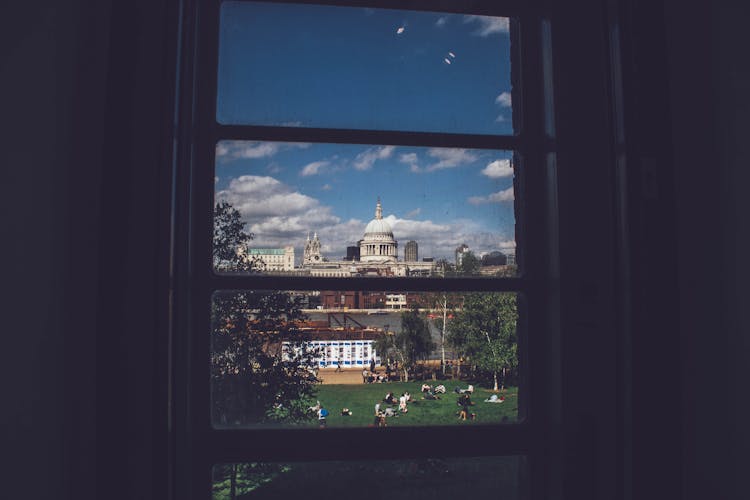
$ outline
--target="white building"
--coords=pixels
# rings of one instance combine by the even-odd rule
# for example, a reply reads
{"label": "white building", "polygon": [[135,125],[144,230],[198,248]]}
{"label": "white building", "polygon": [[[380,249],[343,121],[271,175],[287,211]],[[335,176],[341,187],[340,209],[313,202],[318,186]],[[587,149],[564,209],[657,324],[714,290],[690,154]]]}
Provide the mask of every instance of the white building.
{"label": "white building", "polygon": [[365,233],[363,239],[359,241],[360,253],[360,261],[367,263],[389,263],[397,261],[398,250],[398,244],[394,237],[391,227],[382,217],[382,205],[378,197],[375,212],[375,218],[369,222],[365,229]]}
{"label": "white building", "polygon": [[390,309],[403,309],[407,308],[407,298],[406,294],[386,294],[385,308]]}
{"label": "white building", "polygon": [[[375,360],[376,366],[380,366],[382,361],[373,346],[373,340],[317,340],[304,342],[304,348],[314,352],[312,364],[320,368],[334,368],[340,364],[342,368],[365,367],[369,365],[371,359]],[[301,353],[302,347],[298,344],[294,344],[284,341],[282,345],[282,359],[286,361]]]}
{"label": "white building", "polygon": [[321,244],[316,233],[312,239],[308,238],[305,245],[301,271],[306,275],[322,277],[377,276],[428,276],[434,273],[435,263],[431,261],[413,262],[398,261],[398,245],[391,228],[387,221],[383,219],[381,202],[378,197],[375,210],[375,217],[366,226],[363,238],[358,243],[360,254],[359,261],[344,260],[328,261],[321,254]]}
{"label": "white building", "polygon": [[283,248],[245,248],[243,253],[246,259],[262,262],[262,265],[255,267],[261,267],[263,271],[294,271],[294,266],[295,254],[293,246],[286,246]]}

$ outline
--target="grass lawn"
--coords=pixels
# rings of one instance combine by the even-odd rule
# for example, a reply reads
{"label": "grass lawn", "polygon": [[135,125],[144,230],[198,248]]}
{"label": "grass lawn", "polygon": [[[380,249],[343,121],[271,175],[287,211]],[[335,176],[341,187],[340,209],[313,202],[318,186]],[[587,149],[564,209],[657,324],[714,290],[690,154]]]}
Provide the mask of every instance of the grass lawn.
{"label": "grass lawn", "polygon": [[[444,459],[393,461],[347,462],[324,462],[288,464],[285,471],[249,492],[239,495],[237,499],[285,499],[304,498],[314,500],[336,498],[355,498],[359,500],[445,500],[495,498],[505,500],[516,500],[519,496],[519,460],[515,457],[499,457],[467,458],[458,459]],[[226,483],[214,487],[214,500],[228,499]]]}
{"label": "grass lawn", "polygon": [[[441,400],[423,400],[420,390],[423,381],[348,385],[319,385],[317,398],[329,412],[327,419],[328,427],[365,427],[373,423],[375,403],[381,402],[382,410],[388,406],[382,400],[390,390],[397,399],[403,392],[410,392],[412,399],[408,406],[408,413],[387,419],[387,426],[460,425],[472,425],[485,423],[500,423],[505,416],[508,422],[516,422],[518,411],[517,388],[509,388],[505,391],[505,403],[487,403],[483,402],[493,393],[490,389],[481,388],[476,385],[472,400],[475,404],[471,409],[478,417],[473,421],[460,421],[456,414],[460,409],[455,402],[459,396],[452,391],[457,386],[466,387],[467,383],[431,381],[426,382],[434,386],[443,383],[446,387],[447,393],[440,396]],[[341,408],[349,408],[352,412],[352,416],[341,416]],[[311,425],[316,426],[318,421],[312,421]]]}

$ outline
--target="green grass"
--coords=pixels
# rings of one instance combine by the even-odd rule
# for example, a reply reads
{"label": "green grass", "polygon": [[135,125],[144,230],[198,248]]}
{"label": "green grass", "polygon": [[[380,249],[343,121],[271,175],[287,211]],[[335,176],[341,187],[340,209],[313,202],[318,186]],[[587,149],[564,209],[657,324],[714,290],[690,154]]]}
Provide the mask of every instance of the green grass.
{"label": "green grass", "polygon": [[[274,480],[263,483],[252,491],[239,495],[239,499],[286,499],[303,498],[313,500],[337,498],[355,498],[359,500],[448,500],[498,498],[513,500],[519,498],[518,477],[520,462],[516,457],[499,457],[467,458],[457,459],[405,460],[401,461],[325,462],[288,464],[288,469]],[[213,499],[229,498],[223,494],[227,490],[215,491]]]}
{"label": "green grass", "polygon": [[[381,402],[381,409],[387,406],[382,401],[388,391],[392,391],[397,399],[403,392],[410,392],[412,399],[408,406],[408,413],[386,419],[388,426],[463,425],[471,425],[491,423],[500,423],[505,416],[508,422],[515,422],[518,414],[517,388],[508,388],[505,394],[506,400],[501,404],[483,402],[493,393],[488,389],[476,386],[472,400],[475,404],[471,410],[478,415],[474,421],[460,421],[456,414],[460,409],[455,402],[459,396],[452,391],[457,386],[466,387],[467,382],[426,382],[433,385],[445,384],[447,392],[438,400],[423,400],[420,390],[423,381],[402,382],[350,385],[319,385],[317,398],[329,412],[327,419],[327,427],[365,427],[373,423],[375,403]],[[349,408],[352,412],[352,416],[341,416],[341,408]],[[317,425],[317,419],[309,425]]]}

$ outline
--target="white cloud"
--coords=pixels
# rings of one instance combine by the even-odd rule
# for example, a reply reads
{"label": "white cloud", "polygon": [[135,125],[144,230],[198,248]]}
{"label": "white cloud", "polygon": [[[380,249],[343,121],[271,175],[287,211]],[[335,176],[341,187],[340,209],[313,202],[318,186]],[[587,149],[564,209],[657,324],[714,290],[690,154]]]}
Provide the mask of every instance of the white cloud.
{"label": "white cloud", "polygon": [[478,24],[478,27],[474,34],[484,37],[494,34],[503,33],[508,33],[509,29],[509,22],[508,18],[500,17],[494,17],[474,15],[468,15],[464,17],[464,23],[474,23]]}
{"label": "white cloud", "polygon": [[424,171],[430,172],[444,169],[453,168],[472,163],[478,159],[476,155],[463,148],[430,148],[427,153],[430,157],[438,160],[437,162],[427,166]]}
{"label": "white cloud", "polygon": [[268,158],[273,156],[282,150],[296,148],[304,149],[310,146],[310,143],[278,142],[237,141],[236,141],[223,141],[217,144],[216,151],[216,156],[219,161],[230,161],[240,159],[257,159]]}
{"label": "white cloud", "polygon": [[363,171],[371,169],[376,161],[389,158],[395,150],[395,146],[381,146],[369,148],[355,157],[353,165],[356,170]]}
{"label": "white cloud", "polygon": [[399,155],[399,161],[410,166],[410,170],[413,172],[419,172],[420,168],[418,164],[418,155],[415,153],[407,153]]}
{"label": "white cloud", "polygon": [[435,26],[440,27],[442,27],[447,23],[448,19],[446,16],[441,16],[443,17],[438,18],[435,24]]}
{"label": "white cloud", "polygon": [[509,92],[503,92],[497,96],[495,100],[495,103],[500,105],[503,107],[510,107],[512,106],[512,102],[511,93]]}
{"label": "white cloud", "polygon": [[513,169],[509,159],[498,159],[488,164],[480,173],[491,178],[498,178],[509,177],[513,175]]}
{"label": "white cloud", "polygon": [[304,166],[300,173],[301,176],[310,176],[320,174],[321,170],[328,166],[331,163],[327,161],[315,161]]}
{"label": "white cloud", "polygon": [[509,187],[508,189],[493,193],[487,196],[473,196],[468,198],[468,202],[473,205],[477,205],[489,203],[497,203],[513,201],[514,199],[514,192],[513,187]]}
{"label": "white cloud", "polygon": [[329,184],[324,184],[321,188],[321,190],[325,191],[329,191],[333,189],[331,185]]}
{"label": "white cloud", "polygon": [[495,120],[495,122],[501,123],[506,121],[506,119],[504,115],[500,114]]}
{"label": "white cloud", "polygon": [[256,235],[251,244],[257,247],[281,247],[292,244],[301,252],[305,237],[308,231],[314,231],[322,227],[335,227],[340,224],[340,219],[332,213],[331,208],[322,204],[316,199],[293,189],[289,186],[272,177],[245,175],[231,180],[227,189],[218,192],[216,198],[230,202],[240,213],[247,224],[246,230]]}
{"label": "white cloud", "polygon": [[[343,220],[332,212],[332,208],[272,177],[245,175],[231,179],[227,189],[217,192],[217,200],[226,200],[239,210],[247,225],[246,230],[255,234],[251,244],[256,247],[278,248],[288,245],[294,246],[298,265],[300,262],[307,233],[317,232],[321,241],[323,255],[335,261],[346,255],[346,246],[353,245],[363,236],[364,229],[371,215],[365,221],[354,218]],[[448,258],[452,260],[455,248],[462,243],[467,243],[476,254],[507,248],[513,238],[496,232],[489,232],[473,220],[453,220],[444,223],[427,220],[416,220],[421,211],[418,207],[401,219],[390,213],[385,218],[392,228],[401,248],[410,240],[418,241],[420,257]]]}

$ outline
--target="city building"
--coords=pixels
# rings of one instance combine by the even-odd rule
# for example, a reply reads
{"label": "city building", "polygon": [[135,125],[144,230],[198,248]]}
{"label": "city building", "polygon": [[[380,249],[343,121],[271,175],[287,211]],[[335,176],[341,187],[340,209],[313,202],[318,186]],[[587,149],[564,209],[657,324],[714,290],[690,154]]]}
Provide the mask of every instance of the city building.
{"label": "city building", "polygon": [[457,269],[461,264],[464,255],[470,251],[468,245],[464,244],[461,244],[460,246],[456,248],[455,253],[455,263]]}
{"label": "city building", "polygon": [[286,246],[283,248],[248,248],[240,249],[240,253],[244,255],[247,260],[255,262],[255,267],[267,271],[294,271],[295,254],[293,246]]}
{"label": "city building", "polygon": [[391,227],[382,217],[382,205],[378,196],[375,212],[375,218],[369,222],[365,229],[365,233],[363,239],[359,241],[360,253],[360,261],[370,263],[388,263],[397,261],[397,252],[398,244],[394,237]]}
{"label": "city building", "polygon": [[418,245],[416,241],[412,240],[407,242],[405,247],[404,260],[406,262],[415,262],[419,261],[418,256]]}
{"label": "city building", "polygon": [[321,277],[375,276],[387,277],[396,276],[431,276],[435,271],[435,262],[431,259],[416,260],[417,242],[413,240],[414,261],[398,261],[398,244],[391,227],[383,217],[381,200],[378,197],[375,210],[375,217],[366,225],[363,237],[355,247],[351,246],[347,247],[347,256],[341,260],[328,260],[321,253],[322,245],[316,233],[306,241],[301,266],[296,272],[302,275]]}

